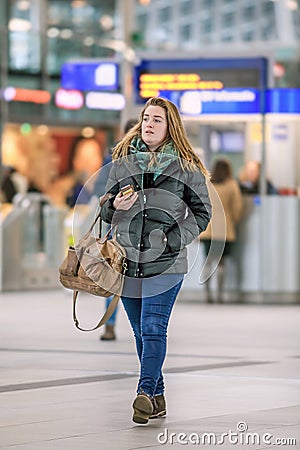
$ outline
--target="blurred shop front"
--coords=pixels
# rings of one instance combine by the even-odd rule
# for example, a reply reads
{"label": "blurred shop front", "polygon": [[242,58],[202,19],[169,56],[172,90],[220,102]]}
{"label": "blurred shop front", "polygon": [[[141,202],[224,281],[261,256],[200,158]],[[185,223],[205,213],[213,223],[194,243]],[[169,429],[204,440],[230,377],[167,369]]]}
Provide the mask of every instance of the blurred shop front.
{"label": "blurred shop front", "polygon": [[[87,195],[85,203],[77,207],[76,222],[73,218],[74,200],[70,201],[70,196],[74,198],[76,186],[84,186],[96,168],[100,168],[109,155],[111,147],[118,137],[120,126],[120,115],[124,105],[124,96],[120,93],[119,74],[119,65],[114,60],[104,59],[90,62],[82,61],[63,64],[59,81],[55,91],[24,86],[24,79],[19,80],[14,86],[5,86],[2,90],[2,115],[6,120],[2,123],[1,150],[1,200],[3,204],[0,209],[0,290],[54,288],[58,287],[58,268],[70,239],[70,235],[75,234],[77,238],[85,233],[96,207],[91,194]],[[16,191],[12,196],[6,188],[10,177]]]}
{"label": "blurred shop front", "polygon": [[125,104],[122,89],[120,66],[120,51],[110,44],[117,28],[121,39],[122,29],[118,20],[117,0],[91,0],[87,2],[60,0],[34,0],[30,1],[6,0],[0,3],[0,75],[1,83],[0,98],[1,182],[9,176],[8,189],[0,193],[0,290],[15,290],[59,287],[57,269],[73,233],[77,238],[85,232],[96,206],[93,198],[76,208],[76,220],[73,220],[73,207],[69,206],[68,188],[71,178],[88,178],[87,167],[92,165],[90,153],[83,165],[75,170],[71,167],[75,144],[82,139],[91,143],[89,153],[94,148],[98,149],[97,161],[105,159],[113,143],[119,138],[121,115]]}
{"label": "blurred shop front", "polygon": [[[171,59],[149,58],[145,56],[135,70],[136,104],[153,95],[161,95],[176,103],[181,113],[189,136],[195,148],[202,155],[209,169],[216,158],[225,157],[230,160],[236,180],[247,161],[259,161],[261,165],[259,192],[255,195],[244,195],[244,212],[242,221],[238,227],[238,238],[233,257],[227,261],[229,274],[225,290],[246,293],[282,293],[299,294],[300,290],[300,189],[300,156],[297,145],[300,139],[300,89],[272,89],[272,79],[269,72],[269,62],[267,58],[189,58]],[[200,245],[195,241],[190,248],[190,264],[191,270],[185,280],[184,287],[190,294],[194,291],[196,298],[201,288],[201,274],[204,263],[204,256]],[[279,195],[267,195],[267,180],[271,180]]]}

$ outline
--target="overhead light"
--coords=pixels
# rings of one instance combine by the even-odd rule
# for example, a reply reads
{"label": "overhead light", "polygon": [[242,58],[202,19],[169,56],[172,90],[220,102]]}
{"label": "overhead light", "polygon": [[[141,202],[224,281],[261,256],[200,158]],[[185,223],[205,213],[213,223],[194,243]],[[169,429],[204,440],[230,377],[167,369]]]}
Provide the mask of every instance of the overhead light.
{"label": "overhead light", "polygon": [[95,132],[94,128],[90,127],[84,127],[81,132],[81,135],[86,138],[91,138],[95,136]]}
{"label": "overhead light", "polygon": [[71,7],[74,8],[81,8],[85,6],[86,6],[86,1],[84,0],[73,0],[71,3]]}
{"label": "overhead light", "polygon": [[37,133],[40,135],[47,135],[49,132],[49,127],[46,125],[39,125],[36,129]]}
{"label": "overhead light", "polygon": [[28,89],[16,87],[6,87],[3,92],[3,98],[7,101],[11,101],[28,102],[40,104],[44,104],[49,103],[51,99],[51,93],[45,90]]}
{"label": "overhead light", "polygon": [[84,104],[84,99],[83,95],[80,91],[76,90],[68,90],[60,88],[56,91],[55,96],[55,103],[57,107],[65,109],[73,110],[77,110],[81,108]]}
{"label": "overhead light", "polygon": [[288,0],[286,3],[287,8],[293,11],[297,10],[298,8],[298,4],[296,0]]}
{"label": "overhead light", "polygon": [[50,27],[52,28],[49,28],[47,32],[47,36],[50,38],[55,38],[59,36],[59,29],[55,27]]}
{"label": "overhead light", "polygon": [[113,39],[107,40],[101,39],[98,41],[98,45],[101,46],[109,48],[117,52],[123,52],[126,48],[126,43],[122,40]]}
{"label": "overhead light", "polygon": [[3,90],[3,98],[7,101],[12,101],[14,98],[16,93],[16,89],[13,87],[8,87]]}
{"label": "overhead light", "polygon": [[99,21],[100,25],[103,30],[107,31],[111,29],[112,29],[113,25],[113,20],[111,16],[109,15],[102,15]]}
{"label": "overhead light", "polygon": [[88,36],[84,39],[83,43],[84,41],[84,45],[89,47],[93,45],[94,45],[95,41],[93,37]]}
{"label": "overhead light", "polygon": [[8,27],[10,31],[17,32],[26,32],[31,30],[32,26],[31,22],[27,20],[23,19],[16,18],[12,18],[9,22]]}
{"label": "overhead light", "polygon": [[17,4],[16,6],[18,10],[24,11],[28,10],[30,8],[30,4],[29,0],[20,0]]}
{"label": "overhead light", "polygon": [[59,34],[62,39],[70,39],[73,35],[73,31],[70,29],[65,29],[61,30]]}
{"label": "overhead light", "polygon": [[26,135],[30,134],[32,130],[32,126],[28,123],[23,123],[20,127],[20,131],[22,135]]}
{"label": "overhead light", "polygon": [[124,109],[125,105],[125,98],[123,94],[117,93],[109,93],[89,91],[86,96],[86,106],[88,109],[103,110],[117,110],[119,111]]}

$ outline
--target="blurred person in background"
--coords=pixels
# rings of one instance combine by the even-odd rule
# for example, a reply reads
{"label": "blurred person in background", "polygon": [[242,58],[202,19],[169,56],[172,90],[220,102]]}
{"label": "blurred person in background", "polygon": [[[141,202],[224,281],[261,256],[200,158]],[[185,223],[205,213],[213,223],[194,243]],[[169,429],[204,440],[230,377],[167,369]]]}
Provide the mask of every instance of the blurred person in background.
{"label": "blurred person in background", "polygon": [[14,196],[19,192],[23,194],[27,192],[29,182],[27,176],[28,170],[29,148],[25,145],[26,141],[22,135],[19,128],[6,126],[4,129],[2,141],[2,154],[1,177],[1,189],[6,202],[12,203]]}
{"label": "blurred person in background", "polygon": [[1,189],[4,197],[3,201],[9,203],[13,203],[16,208],[20,206],[15,199],[18,194],[21,201],[26,195],[26,203],[37,202],[39,206],[39,217],[37,216],[39,231],[39,240],[38,245],[41,250],[44,244],[44,220],[43,209],[44,205],[52,202],[50,193],[53,180],[57,177],[59,164],[59,159],[56,150],[55,142],[48,131],[40,132],[39,127],[35,128],[30,127],[27,134],[22,134],[18,127],[9,127],[4,131],[3,146],[3,161],[7,164],[3,168],[4,173],[1,176]]}
{"label": "blurred person in background", "polygon": [[[207,228],[200,236],[200,240],[203,241],[205,254],[207,258],[207,273],[211,272],[213,260],[220,258],[216,273],[217,277],[217,300],[222,303],[223,297],[225,274],[225,260],[233,253],[233,245],[236,240],[236,226],[241,218],[243,206],[243,201],[241,192],[238,184],[234,178],[230,161],[224,158],[215,161],[212,169],[211,178],[212,187],[209,187],[210,196],[212,203],[212,218]],[[209,277],[205,284],[207,296],[207,302],[212,303],[213,299],[211,291],[211,278]],[[226,226],[226,232],[224,237],[223,221],[219,214],[225,214]],[[223,210],[218,207],[217,202],[222,202]],[[211,191],[213,186],[215,192]],[[217,193],[219,199],[215,198]]]}
{"label": "blurred person in background", "polygon": [[[94,195],[100,197],[105,194],[105,189],[111,164],[112,158],[110,153],[103,161],[103,164],[98,176],[97,176],[94,187]],[[116,340],[116,336],[115,329],[117,314],[118,306],[114,311],[112,315],[106,323],[105,328],[104,334],[100,335],[100,340],[105,341],[112,341]],[[125,124],[124,129],[123,136],[137,123],[137,119],[129,119]],[[113,296],[106,298],[106,307],[107,309],[113,298]]]}
{"label": "blurred person in background", "polygon": [[103,166],[104,154],[100,144],[94,137],[90,138],[86,138],[81,136],[74,140],[70,153],[69,160],[69,171],[66,177],[71,181],[71,185],[66,194],[66,202],[71,208],[78,204],[88,204],[93,194],[94,189],[95,177],[91,177]]}
{"label": "blurred person in background", "polygon": [[[261,163],[258,161],[252,160],[248,161],[242,169],[239,175],[239,184],[242,194],[255,195],[259,194],[260,183]],[[277,190],[267,178],[267,194],[271,195],[278,194]]]}
{"label": "blurred person in background", "polygon": [[9,166],[2,166],[0,169],[1,191],[1,202],[6,203],[12,203],[14,196],[18,193],[26,194],[28,187],[28,180],[22,175],[13,167]]}
{"label": "blurred person in background", "polygon": [[22,135],[18,129],[10,127],[4,130],[2,147],[3,163],[1,171],[1,191],[5,202],[12,202],[15,195],[19,193],[24,194],[28,192],[35,192],[48,195],[54,179],[57,178],[59,161],[54,142],[49,133],[39,133],[37,129],[33,129],[26,135]]}
{"label": "blurred person in background", "polygon": [[79,136],[73,140],[69,156],[67,173],[58,176],[50,186],[49,193],[53,203],[57,205],[67,205],[72,208],[77,204],[88,204],[93,196],[93,192],[95,177],[92,177],[102,165],[104,156],[102,148],[97,139],[93,137],[89,138]]}

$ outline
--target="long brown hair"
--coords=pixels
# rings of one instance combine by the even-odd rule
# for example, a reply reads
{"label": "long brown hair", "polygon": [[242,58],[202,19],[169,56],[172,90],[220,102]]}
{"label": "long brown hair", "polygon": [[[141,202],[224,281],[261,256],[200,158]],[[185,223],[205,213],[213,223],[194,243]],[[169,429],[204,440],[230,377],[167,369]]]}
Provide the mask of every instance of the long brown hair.
{"label": "long brown hair", "polygon": [[203,174],[208,177],[210,175],[201,160],[195,152],[188,140],[180,114],[175,104],[166,99],[159,97],[153,97],[148,100],[141,112],[137,123],[124,137],[115,147],[112,156],[113,160],[123,157],[127,157],[131,140],[137,135],[141,138],[142,130],[142,124],[144,115],[146,110],[150,105],[159,106],[165,110],[168,127],[168,132],[166,138],[162,144],[161,147],[171,140],[178,151],[182,167],[192,171],[200,169]]}
{"label": "long brown hair", "polygon": [[229,179],[233,178],[231,164],[228,160],[224,158],[220,158],[214,162],[213,168],[211,174],[211,182],[216,184],[225,182]]}

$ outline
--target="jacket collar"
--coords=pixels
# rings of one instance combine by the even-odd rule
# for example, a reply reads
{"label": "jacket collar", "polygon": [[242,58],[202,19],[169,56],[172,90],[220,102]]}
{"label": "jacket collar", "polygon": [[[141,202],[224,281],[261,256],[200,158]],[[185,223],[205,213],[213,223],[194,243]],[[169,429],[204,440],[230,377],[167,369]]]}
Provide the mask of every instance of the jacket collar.
{"label": "jacket collar", "polygon": [[[130,175],[141,188],[142,185],[142,180],[143,172],[135,155],[128,155],[130,156],[123,161]],[[160,174],[154,182],[154,187],[159,186],[165,179],[169,177],[173,177],[178,178],[181,168],[179,160],[171,162],[164,170],[162,174]]]}

